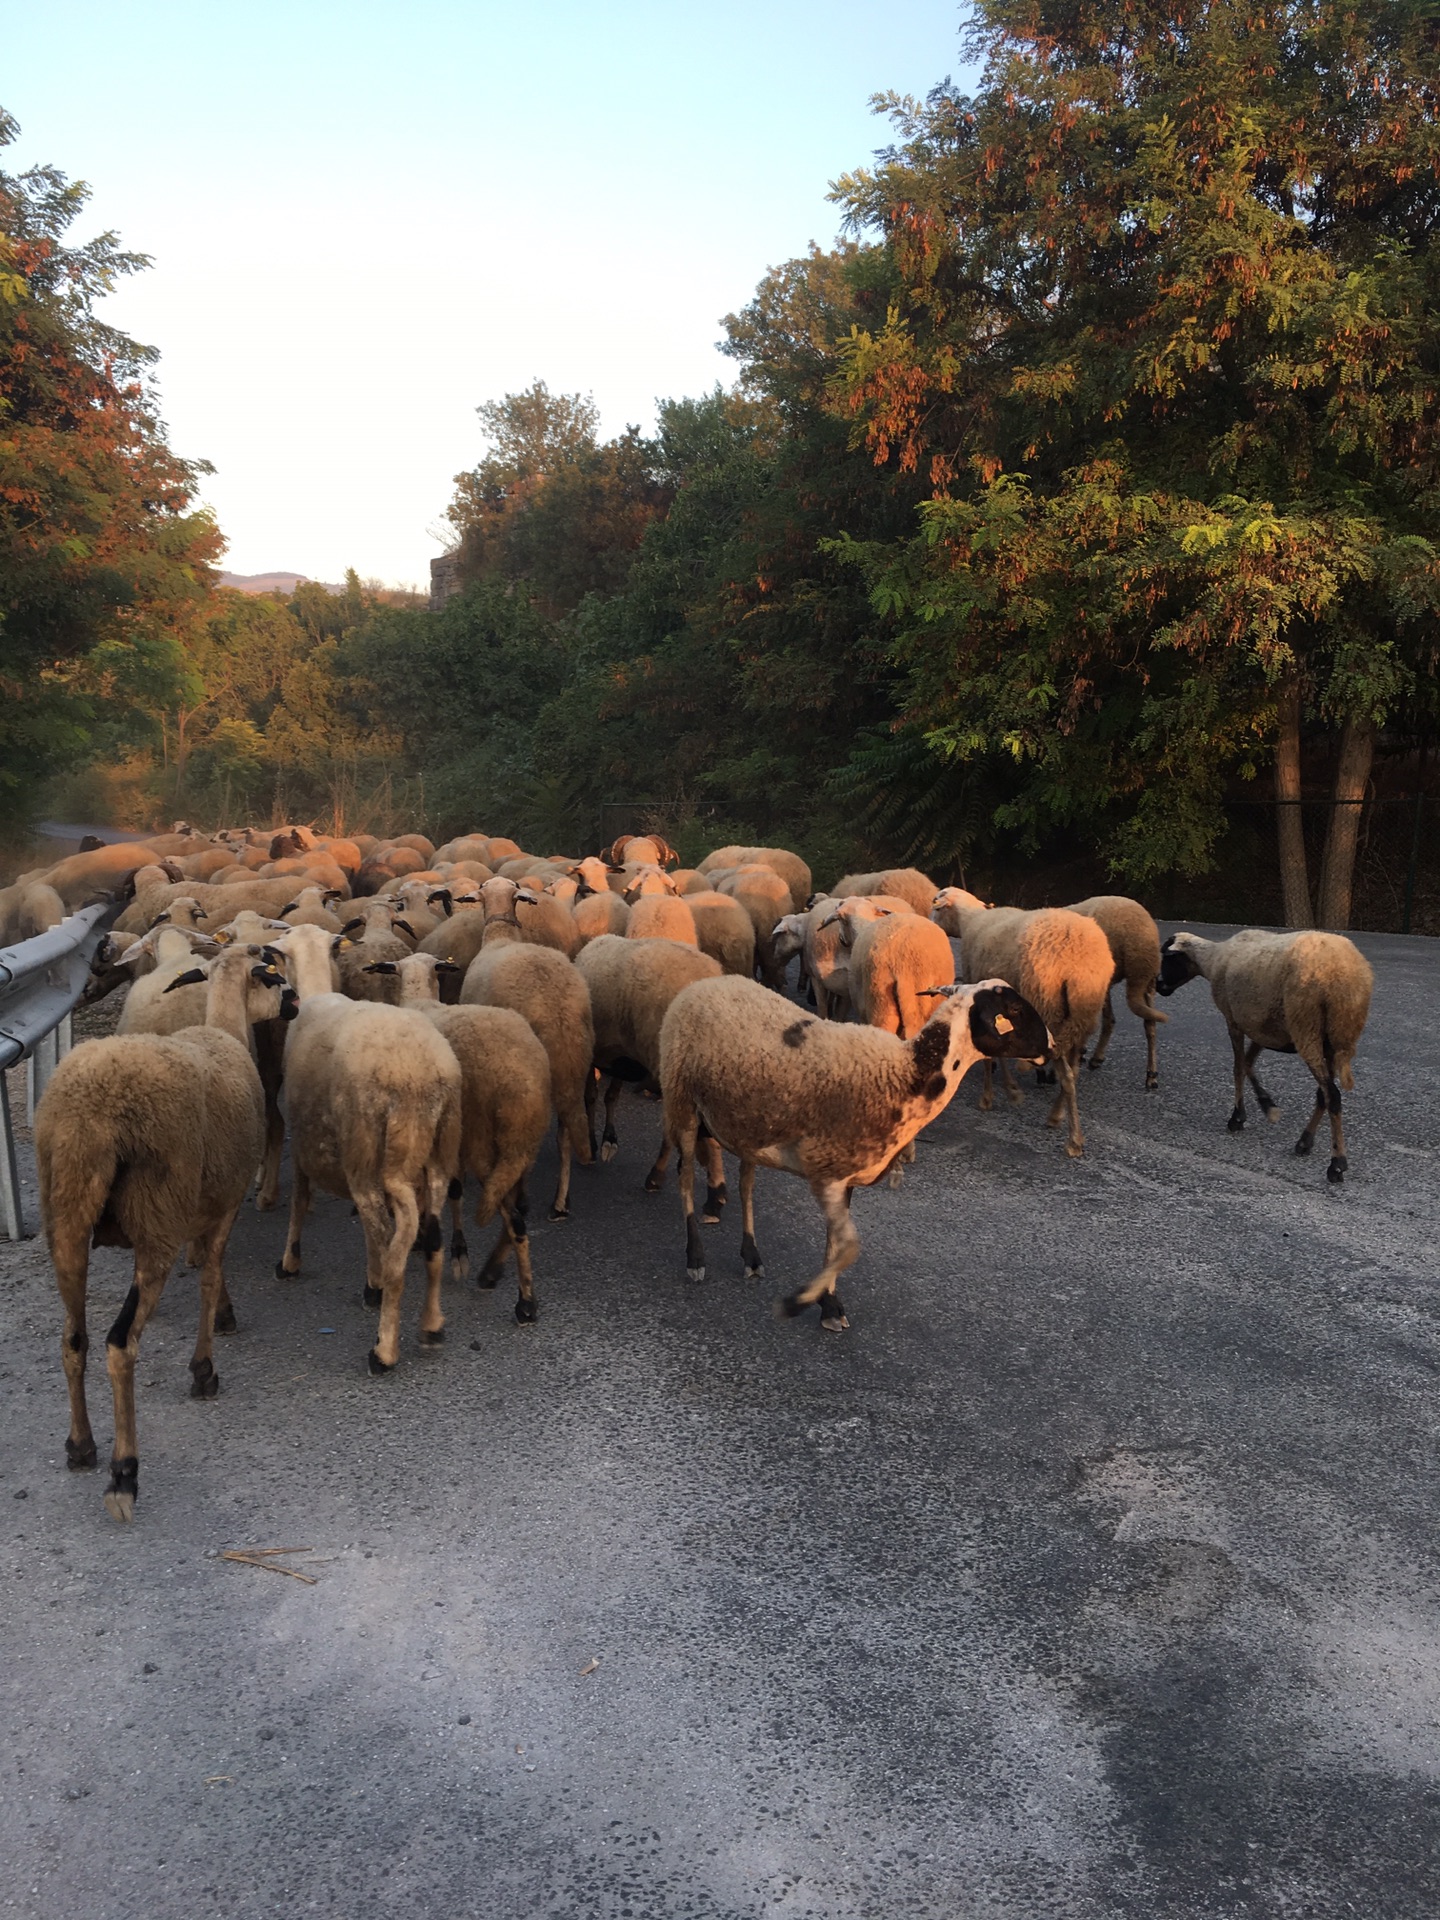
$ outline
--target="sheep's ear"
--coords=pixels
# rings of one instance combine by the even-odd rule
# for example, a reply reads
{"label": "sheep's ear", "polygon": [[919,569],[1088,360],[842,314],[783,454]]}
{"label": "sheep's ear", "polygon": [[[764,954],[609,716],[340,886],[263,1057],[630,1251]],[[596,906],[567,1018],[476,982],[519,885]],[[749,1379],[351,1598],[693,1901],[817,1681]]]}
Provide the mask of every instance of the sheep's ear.
{"label": "sheep's ear", "polygon": [[151,924],[152,928],[158,926],[170,923],[172,916],[168,908],[157,914]]}
{"label": "sheep's ear", "polygon": [[297,900],[291,902],[285,906],[278,910],[278,917],[283,918],[296,910],[301,902]]}
{"label": "sheep's ear", "polygon": [[441,959],[436,962],[435,973],[457,974],[464,971],[459,965],[448,959]]}
{"label": "sheep's ear", "polygon": [[365,926],[365,921],[363,916],[357,916],[345,923],[342,928],[342,933],[347,935],[351,933],[355,928]]}
{"label": "sheep's ear", "polygon": [[397,929],[405,933],[413,940],[418,940],[418,936],[413,928],[405,919],[397,917],[392,920],[391,924],[393,929]]}
{"label": "sheep's ear", "polygon": [[206,974],[201,968],[193,968],[179,975],[168,984],[163,992],[167,993],[185,985],[203,983],[208,979]]}
{"label": "sheep's ear", "polygon": [[539,904],[539,897],[534,891],[527,887],[518,887],[515,896],[516,901],[531,904]]}
{"label": "sheep's ear", "polygon": [[453,915],[453,897],[450,890],[442,888],[433,891],[427,895],[427,904],[432,904],[437,901],[441,903],[443,910],[447,917]]}
{"label": "sheep's ear", "polygon": [[298,994],[294,987],[287,983],[282,989],[280,1013],[280,1018],[287,1021],[295,1019],[300,1011],[300,1003]]}
{"label": "sheep's ear", "polygon": [[334,900],[342,900],[347,896],[339,889],[332,888],[323,890],[321,895],[322,903]]}
{"label": "sheep's ear", "polygon": [[382,961],[377,963],[369,963],[362,968],[363,971],[380,974],[394,974],[398,972],[397,964],[392,961]]}
{"label": "sheep's ear", "polygon": [[251,968],[251,979],[267,987],[282,987],[286,984],[284,976],[270,964],[262,960]]}
{"label": "sheep's ear", "polygon": [[1166,937],[1161,944],[1161,949],[1162,953],[1166,952],[1172,949],[1175,937],[1173,934]]}

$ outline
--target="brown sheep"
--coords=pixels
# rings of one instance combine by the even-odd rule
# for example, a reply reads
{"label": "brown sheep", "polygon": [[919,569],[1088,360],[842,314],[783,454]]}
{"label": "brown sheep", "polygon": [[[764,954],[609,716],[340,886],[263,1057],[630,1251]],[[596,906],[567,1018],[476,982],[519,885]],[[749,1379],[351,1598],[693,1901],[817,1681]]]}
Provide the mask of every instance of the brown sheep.
{"label": "brown sheep", "polygon": [[[1096,896],[1073,904],[1069,910],[1094,919],[1106,936],[1114,962],[1112,986],[1124,983],[1127,1006],[1144,1024],[1147,1058],[1145,1080],[1146,1091],[1158,1088],[1157,1026],[1169,1018],[1154,1006],[1161,954],[1159,931],[1153,918],[1140,902],[1126,896]],[[1106,994],[1099,1039],[1087,1063],[1092,1071],[1102,1067],[1115,1025],[1111,991]]]}

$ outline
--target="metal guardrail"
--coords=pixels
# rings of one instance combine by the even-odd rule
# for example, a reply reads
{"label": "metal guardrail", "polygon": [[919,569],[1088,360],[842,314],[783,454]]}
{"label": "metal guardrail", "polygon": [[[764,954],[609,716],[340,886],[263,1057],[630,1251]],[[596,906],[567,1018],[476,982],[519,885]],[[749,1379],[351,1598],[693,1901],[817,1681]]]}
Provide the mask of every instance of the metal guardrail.
{"label": "metal guardrail", "polygon": [[70,1016],[84,989],[92,958],[104,934],[121,910],[120,902],[103,901],[84,908],[44,934],[0,951],[0,1232],[13,1241],[23,1238],[24,1227],[6,1074],[11,1067],[28,1060],[27,1119],[32,1125],[35,1108],[53,1071],[70,1047]]}

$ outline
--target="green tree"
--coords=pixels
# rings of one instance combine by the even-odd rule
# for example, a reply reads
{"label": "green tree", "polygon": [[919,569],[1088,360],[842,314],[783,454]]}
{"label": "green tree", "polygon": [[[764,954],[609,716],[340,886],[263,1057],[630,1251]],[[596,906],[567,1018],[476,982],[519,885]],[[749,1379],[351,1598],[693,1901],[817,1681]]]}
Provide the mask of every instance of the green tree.
{"label": "green tree", "polygon": [[[0,821],[16,825],[38,806],[42,782],[58,768],[82,757],[105,722],[92,692],[143,705],[168,673],[178,693],[187,673],[179,632],[208,595],[221,540],[213,522],[193,505],[199,465],[181,460],[168,447],[149,378],[155,355],[100,320],[96,305],[115,280],[148,264],[143,256],[124,252],[111,232],[74,247],[64,241],[88,198],[88,189],[47,166],[14,175],[0,171]],[[16,138],[16,123],[0,110],[0,148]]]}
{"label": "green tree", "polygon": [[[888,273],[885,315],[842,341],[832,396],[873,459],[926,485],[918,532],[899,545],[851,541],[906,675],[906,723],[944,760],[1010,760],[1021,776],[1003,817],[1033,837],[1053,822],[1093,821],[1120,872],[1202,871],[1222,826],[1225,780],[1274,756],[1280,800],[1297,796],[1302,719],[1336,733],[1336,800],[1317,906],[1323,924],[1347,924],[1357,819],[1378,725],[1422,690],[1436,657],[1440,243],[1440,22],[1401,0],[1356,9],[1327,0],[980,0],[972,40],[985,76],[974,98],[942,86],[923,102],[889,99],[899,144],[835,190],[854,228],[879,236]],[[1287,917],[1307,924],[1312,911],[1296,810],[1279,809]]]}

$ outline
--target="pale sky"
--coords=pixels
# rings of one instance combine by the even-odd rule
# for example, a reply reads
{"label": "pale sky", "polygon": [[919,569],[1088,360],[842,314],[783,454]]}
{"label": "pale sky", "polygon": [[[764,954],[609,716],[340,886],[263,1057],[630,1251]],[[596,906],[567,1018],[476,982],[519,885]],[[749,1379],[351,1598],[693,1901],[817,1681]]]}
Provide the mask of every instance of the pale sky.
{"label": "pale sky", "polygon": [[867,105],[874,91],[922,92],[960,67],[956,0],[730,0],[730,5],[470,1],[278,0],[48,0],[43,7],[0,0],[0,101],[21,124],[21,139],[0,157],[6,171],[47,160],[95,189],[82,232],[109,227],[156,263],[106,302],[107,317],[159,349],[162,404],[177,451],[215,463],[205,489],[231,545],[224,565],[241,573],[286,569],[337,581],[346,567],[392,582],[424,584],[454,475],[482,452],[476,405],[544,378],[554,390],[594,392],[606,433],[653,422],[655,398],[704,391],[734,372],[715,350],[721,316],[745,303],[765,269],[837,234],[826,186],[889,138]]}

